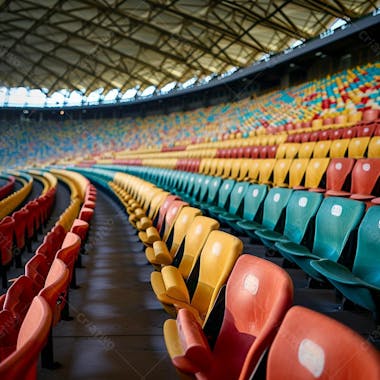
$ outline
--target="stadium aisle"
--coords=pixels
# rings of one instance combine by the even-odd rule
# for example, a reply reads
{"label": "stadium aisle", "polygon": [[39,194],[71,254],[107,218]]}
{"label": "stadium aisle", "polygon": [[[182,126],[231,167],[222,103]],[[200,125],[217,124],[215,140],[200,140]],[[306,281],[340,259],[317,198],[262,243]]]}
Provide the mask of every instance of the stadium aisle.
{"label": "stadium aisle", "polygon": [[39,369],[39,379],[141,379],[173,379],[177,378],[166,351],[162,331],[162,324],[168,317],[157,301],[150,287],[150,274],[152,269],[146,262],[142,247],[128,221],[127,215],[109,196],[98,190],[96,210],[91,225],[86,251],[88,255],[83,257],[84,269],[77,269],[77,281],[80,288],[70,293],[70,308],[73,321],[63,321],[54,328],[54,358],[63,366],[55,371]]}

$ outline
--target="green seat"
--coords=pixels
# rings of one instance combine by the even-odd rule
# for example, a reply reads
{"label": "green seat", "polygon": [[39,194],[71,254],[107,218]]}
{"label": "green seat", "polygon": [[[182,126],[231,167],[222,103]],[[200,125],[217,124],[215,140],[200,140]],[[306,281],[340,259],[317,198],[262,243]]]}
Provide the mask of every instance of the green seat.
{"label": "green seat", "polygon": [[374,312],[380,313],[380,306],[378,301],[380,296],[380,206],[372,206],[366,213],[359,227],[357,246],[355,259],[351,271],[346,267],[328,259],[323,259],[311,262],[311,266],[329,281],[348,299],[354,303]]}
{"label": "green seat", "polygon": [[249,182],[236,182],[235,185],[232,190],[230,195],[230,199],[228,211],[225,211],[220,213],[216,215],[217,219],[223,223],[227,223],[227,218],[231,216],[234,217],[238,212],[242,205],[243,200],[246,192],[249,186]]}
{"label": "green seat", "polygon": [[193,199],[196,199],[200,191],[201,187],[203,183],[203,175],[202,175],[196,173],[192,174],[193,178],[193,184],[190,190],[190,191],[185,194],[182,195],[182,199],[190,203],[191,204]]}
{"label": "green seat", "polygon": [[212,178],[208,184],[207,189],[207,197],[205,201],[200,202],[198,207],[203,211],[201,212],[206,213],[208,208],[212,205],[214,205],[216,199],[218,194],[219,189],[223,181],[220,177],[210,177]]}
{"label": "green seat", "polygon": [[225,212],[226,212],[226,207],[228,207],[229,198],[236,181],[231,179],[227,179],[225,180],[224,180],[219,188],[217,204],[211,205],[209,203],[207,210],[208,215],[209,215],[214,218],[217,219],[218,214]]}
{"label": "green seat", "polygon": [[239,233],[244,234],[244,229],[238,223],[256,221],[262,218],[262,206],[265,198],[268,192],[268,187],[265,185],[249,184],[248,188],[245,194],[243,201],[243,211],[241,216],[237,213],[234,215],[224,215],[224,221],[233,229]]}
{"label": "green seat", "polygon": [[255,232],[257,230],[269,230],[273,231],[282,232],[283,228],[284,213],[288,202],[292,194],[293,190],[285,188],[272,188],[268,193],[265,199],[264,206],[262,224],[254,221],[248,221],[238,222],[239,226],[244,229],[245,233],[252,238],[257,239]]}
{"label": "green seat", "polygon": [[286,210],[285,226],[283,234],[272,230],[260,230],[256,231],[256,234],[267,248],[273,249],[275,242],[281,241],[282,242],[291,241],[295,243],[300,244],[307,238],[306,233],[310,224],[310,223],[315,216],[321,204],[323,197],[320,193],[313,193],[305,191],[295,191],[291,196],[287,205]]}
{"label": "green seat", "polygon": [[[190,194],[191,194],[196,181],[196,178],[197,174],[193,173],[190,174],[186,173],[187,174],[184,180],[184,183],[185,181],[183,188],[176,194],[183,198],[183,199]],[[170,189],[167,190],[170,191]]]}
{"label": "green seat", "polygon": [[312,260],[327,259],[337,262],[340,258],[352,232],[357,228],[364,213],[365,207],[364,203],[354,200],[336,197],[330,197],[324,199],[317,214],[313,248],[311,252],[307,247],[291,242],[279,242],[275,243],[275,248],[287,259],[295,263],[309,275],[313,278],[319,281],[323,281],[324,277],[310,265]]}
{"label": "green seat", "polygon": [[202,185],[198,194],[198,196],[191,199],[190,203],[196,207],[200,207],[203,201],[204,202],[207,195],[207,192],[210,181],[214,178],[212,176],[204,175],[202,173],[203,180]]}

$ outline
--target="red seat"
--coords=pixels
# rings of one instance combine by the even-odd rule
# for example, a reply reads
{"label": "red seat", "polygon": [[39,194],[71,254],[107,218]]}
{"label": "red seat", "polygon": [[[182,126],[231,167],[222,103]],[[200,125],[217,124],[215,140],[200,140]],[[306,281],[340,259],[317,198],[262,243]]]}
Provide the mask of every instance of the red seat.
{"label": "red seat", "polygon": [[51,311],[47,303],[42,297],[36,296],[31,305],[18,333],[16,350],[0,363],[0,378],[10,380],[17,380],[24,379],[33,380],[37,378],[37,370],[38,356],[47,340],[51,324],[52,316]]}
{"label": "red seat", "polygon": [[318,380],[374,379],[380,379],[380,356],[376,349],[355,332],[344,325],[324,315],[300,306],[294,306],[287,313],[270,349],[268,358],[266,380],[276,380],[280,379],[295,380]]}
{"label": "red seat", "polygon": [[15,222],[12,217],[6,216],[0,222],[0,268],[2,279],[2,287],[6,289],[8,285],[7,282],[7,270],[12,261],[13,257],[13,238],[15,226]]}
{"label": "red seat", "polygon": [[94,213],[94,209],[89,207],[85,207],[83,206],[80,211],[79,215],[79,219],[86,221],[88,223],[90,222],[92,218]]}
{"label": "red seat", "polygon": [[[173,363],[180,372],[191,373],[198,379],[249,379],[271,343],[286,312],[292,304],[293,294],[293,286],[289,275],[280,267],[266,260],[249,255],[242,255],[236,263],[227,283],[224,316],[222,325],[213,350],[209,347],[207,339],[192,313],[186,309],[180,309],[176,320],[166,320],[164,327],[166,344]],[[178,340],[168,341],[174,336],[171,331],[178,331]]]}
{"label": "red seat", "polygon": [[49,271],[50,267],[49,263],[45,256],[40,254],[36,254],[26,263],[25,268],[25,275],[31,279],[35,285],[36,289],[39,291],[44,285],[47,275]]}
{"label": "red seat", "polygon": [[21,255],[25,247],[26,243],[25,239],[27,231],[26,225],[28,217],[29,212],[26,208],[22,208],[12,214],[12,218],[14,219],[15,223],[14,229],[15,243],[16,250],[15,251],[16,264],[18,267],[21,266]]}
{"label": "red seat", "polygon": [[350,184],[351,174],[355,161],[353,158],[332,158],[326,172],[326,195],[334,196],[334,192],[347,192],[347,196],[348,194]]}

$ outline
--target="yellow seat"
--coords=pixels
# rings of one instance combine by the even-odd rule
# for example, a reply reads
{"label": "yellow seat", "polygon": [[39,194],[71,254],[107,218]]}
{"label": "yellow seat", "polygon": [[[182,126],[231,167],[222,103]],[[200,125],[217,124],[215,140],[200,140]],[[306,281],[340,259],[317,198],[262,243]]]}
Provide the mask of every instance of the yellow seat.
{"label": "yellow seat", "polygon": [[370,137],[359,137],[355,138],[352,138],[349,144],[348,149],[348,156],[356,159],[366,157],[366,152],[370,141]]}
{"label": "yellow seat", "polygon": [[235,159],[225,159],[222,164],[223,170],[221,174],[221,177],[224,179],[230,178],[230,176],[232,168],[232,164]]}
{"label": "yellow seat", "polygon": [[287,147],[287,143],[280,143],[278,147],[276,153],[276,159],[280,159],[285,158]]}
{"label": "yellow seat", "polygon": [[337,139],[339,140],[335,140],[331,143],[330,152],[330,158],[342,158],[346,156],[347,149],[350,142],[350,139]]}
{"label": "yellow seat", "polygon": [[208,175],[215,176],[217,171],[218,159],[211,159],[210,165],[210,169],[208,173]]}
{"label": "yellow seat", "polygon": [[[172,271],[177,271],[180,276],[187,282],[192,271],[197,261],[201,251],[211,231],[219,229],[219,223],[214,219],[202,216],[196,216],[188,229],[184,238],[183,250],[179,250],[175,258],[175,262],[179,264],[177,268],[172,265],[171,269],[166,270],[171,277],[175,276]],[[165,270],[161,272],[155,271],[151,273],[151,285],[158,300],[162,303],[164,308],[171,314],[176,313],[172,306],[173,300],[168,293],[163,276],[165,274]],[[166,280],[167,285],[170,280]],[[188,292],[192,294],[192,290]],[[191,289],[194,290],[194,285]]]}
{"label": "yellow seat", "polygon": [[330,160],[330,158],[314,158],[309,161],[306,171],[305,178],[305,182],[304,186],[297,186],[294,188],[301,188],[312,189],[315,191],[321,191],[326,189],[326,182],[324,179]]}
{"label": "yellow seat", "polygon": [[253,160],[249,159],[241,159],[240,169],[239,171],[239,175],[237,179],[237,181],[240,181],[247,180],[250,166],[251,161]]}
{"label": "yellow seat", "polygon": [[323,158],[328,156],[331,145],[331,141],[329,140],[322,140],[324,141],[319,141],[315,144],[313,154],[313,158]]}
{"label": "yellow seat", "polygon": [[299,143],[288,143],[286,149],[285,159],[286,158],[295,158],[297,155],[299,151],[301,144]]}
{"label": "yellow seat", "polygon": [[285,158],[281,159],[277,159],[273,171],[273,186],[276,187],[288,187],[288,176],[291,164],[293,160],[288,158]]}
{"label": "yellow seat", "polygon": [[260,185],[261,184],[271,185],[273,181],[272,180],[272,175],[273,171],[276,161],[276,159],[261,159],[260,162],[259,177],[258,181]]}
{"label": "yellow seat", "polygon": [[231,165],[231,169],[230,173],[229,178],[236,180],[238,180],[241,168],[242,162],[244,160],[240,159],[233,159]]}
{"label": "yellow seat", "polygon": [[225,232],[215,230],[210,233],[200,254],[200,263],[198,279],[195,288],[194,293],[191,298],[182,276],[178,272],[173,266],[166,266],[161,271],[163,282],[167,284],[165,288],[170,288],[169,294],[165,291],[165,305],[166,310],[171,306],[174,314],[180,309],[185,308],[192,312],[200,325],[204,324],[213,306],[221,287],[225,284],[232,269],[243,248],[241,240]]}
{"label": "yellow seat", "polygon": [[298,156],[300,158],[311,158],[316,142],[304,142],[306,143],[302,143],[299,149]]}
{"label": "yellow seat", "polygon": [[257,160],[249,160],[249,166],[247,175],[246,180],[252,183],[257,183],[260,170],[260,159],[255,159]]}
{"label": "yellow seat", "polygon": [[152,249],[146,251],[148,260],[152,265],[156,266],[167,265],[171,264],[175,256],[183,241],[189,227],[196,216],[200,216],[202,213],[198,208],[188,207],[183,207],[179,213],[171,230],[171,233],[167,240],[171,240],[171,245],[170,250],[165,241],[158,240],[153,243]]}
{"label": "yellow seat", "polygon": [[380,158],[380,136],[375,136],[371,138],[368,148],[368,158]]}
{"label": "yellow seat", "polygon": [[135,224],[137,229],[141,231],[145,230],[149,227],[153,226],[153,222],[154,220],[157,216],[161,205],[162,205],[166,198],[169,193],[164,191],[158,191],[153,197],[149,206],[148,210],[148,214],[143,216],[138,220],[137,220]]}
{"label": "yellow seat", "polygon": [[293,188],[301,185],[304,179],[305,174],[307,166],[309,162],[309,159],[294,159],[291,164],[290,166],[289,173],[289,188]]}

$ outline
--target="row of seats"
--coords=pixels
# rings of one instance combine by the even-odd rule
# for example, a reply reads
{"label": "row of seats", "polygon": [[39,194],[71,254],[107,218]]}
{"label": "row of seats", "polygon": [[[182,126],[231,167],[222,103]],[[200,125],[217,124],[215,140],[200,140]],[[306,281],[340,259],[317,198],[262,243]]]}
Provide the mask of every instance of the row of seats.
{"label": "row of seats", "polygon": [[[80,249],[88,229],[88,224],[70,204],[63,214],[73,214],[65,219],[74,221],[69,231],[61,224],[62,215],[37,249],[34,255],[25,265],[25,274],[15,279],[5,294],[0,299],[0,375],[7,379],[35,379],[37,374],[37,367],[38,355],[42,350],[42,366],[46,368],[54,368],[53,345],[51,329],[58,323],[61,318],[69,320],[69,287],[75,288],[75,265],[79,258]],[[96,201],[96,190],[92,185],[88,185],[83,197],[94,206]],[[86,207],[83,202],[82,209]]]}
{"label": "row of seats", "polygon": [[[380,239],[376,231],[377,225],[376,218],[380,219],[380,207],[375,205],[363,217],[366,204],[357,200],[366,200],[364,194],[352,194],[350,199],[333,196],[324,198],[319,191],[294,191],[290,189],[275,187],[268,191],[267,186],[226,180],[216,177],[205,184],[206,177],[197,176],[191,186],[191,178],[187,178],[188,187],[177,187],[175,182],[170,182],[171,189],[191,204],[227,225],[238,233],[244,233],[254,239],[259,238],[270,249],[274,249],[287,259],[302,268],[308,275],[317,280],[322,281],[327,279],[310,266],[314,260],[328,259],[328,263],[323,265],[331,267],[346,256],[351,260],[344,263],[347,270],[358,277],[354,285],[352,277],[350,286],[360,289],[344,292],[342,283],[336,287],[350,300],[374,312],[380,312],[380,307],[376,301],[377,295],[380,291],[380,284],[375,274],[380,270],[380,264],[375,255],[380,246]],[[349,238],[359,226],[363,236],[359,234],[356,256],[353,248],[349,253],[345,249]],[[362,248],[368,245],[377,248],[366,254]],[[326,278],[335,284],[339,280],[331,276]],[[328,195],[339,195],[337,191]],[[371,267],[363,264],[371,262]],[[363,234],[366,230],[369,236]],[[346,197],[350,193],[343,193]],[[357,295],[358,291],[362,298]]]}
{"label": "row of seats", "polygon": [[[166,189],[176,188],[179,193],[185,192],[196,200],[201,201],[208,197],[211,203],[223,180],[228,180],[230,184],[229,190],[238,182],[256,183],[273,187],[287,187],[297,189],[307,189],[311,191],[323,193],[327,196],[341,196],[371,202],[369,205],[378,204],[380,192],[380,159],[364,159],[340,158],[333,159],[323,158],[321,159],[288,159],[238,160],[232,163],[225,160],[212,161],[209,166],[205,164],[202,168],[203,173],[199,174],[164,169],[137,167],[131,167],[127,169],[131,174],[135,173],[146,179],[154,182]],[[119,166],[110,166],[108,167],[118,171]]]}
{"label": "row of seats", "polygon": [[[282,269],[265,260],[247,255],[239,255],[242,247],[238,248],[238,259],[234,258],[233,269],[227,284],[224,318],[219,332],[210,345],[207,322],[212,320],[212,313],[202,301],[202,296],[208,298],[213,294],[214,272],[218,275],[223,259],[226,266],[230,264],[225,256],[227,250],[233,258],[238,238],[217,230],[219,225],[214,219],[200,215],[200,211],[175,196],[133,176],[117,173],[111,186],[118,195],[130,216],[130,221],[139,231],[139,237],[146,246],[146,257],[156,270],[152,273],[151,280],[153,289],[167,311],[177,316],[177,320],[168,320],[164,326],[165,341],[173,362],[179,371],[201,378],[248,379],[260,361],[261,355],[275,339],[270,349],[267,370],[267,379],[279,378],[277,368],[288,345],[287,335],[291,334],[295,346],[291,353],[292,366],[299,366],[304,378],[314,378],[316,373],[328,373],[336,368],[333,357],[338,353],[329,335],[333,328],[350,342],[364,344],[367,355],[358,355],[361,359],[353,362],[342,371],[342,379],[353,373],[357,376],[366,370],[369,377],[378,378],[380,374],[378,353],[349,329],[328,318],[304,308],[296,307],[289,309],[292,297],[292,287],[290,278]],[[192,264],[194,252],[200,256],[196,285],[184,281]],[[315,362],[307,358],[316,350],[328,358],[327,365],[318,357]],[[294,326],[298,318],[305,318],[305,328],[289,330],[289,326]],[[305,334],[309,325],[314,332],[305,343]],[[338,360],[344,360],[346,352],[342,347]],[[287,366],[286,378],[292,378],[291,366]],[[285,319],[276,335],[277,326],[285,314]],[[158,228],[151,232],[154,223]],[[203,228],[208,224],[208,232]],[[314,196],[322,195],[309,193]]]}
{"label": "row of seats", "polygon": [[6,183],[2,186],[0,188],[0,201],[6,197],[11,193],[13,192],[15,181],[16,180],[14,176],[4,175],[0,175],[0,178],[2,178],[6,180]]}

